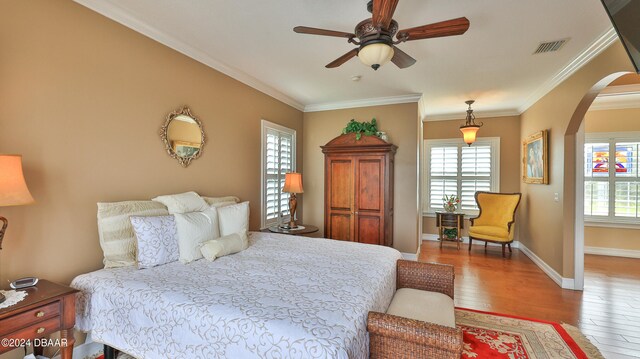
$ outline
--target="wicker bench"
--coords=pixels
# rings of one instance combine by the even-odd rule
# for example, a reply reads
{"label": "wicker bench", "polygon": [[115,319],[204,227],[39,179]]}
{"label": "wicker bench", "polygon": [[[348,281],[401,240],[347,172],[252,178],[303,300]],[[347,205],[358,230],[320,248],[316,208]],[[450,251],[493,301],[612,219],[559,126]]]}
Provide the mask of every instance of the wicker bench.
{"label": "wicker bench", "polygon": [[460,358],[463,346],[462,331],[455,326],[455,316],[453,300],[454,294],[454,271],[453,266],[402,260],[397,261],[397,290],[387,313],[369,312],[367,327],[370,338],[370,358],[387,358],[391,359],[410,358],[429,358],[433,359],[450,358]]}

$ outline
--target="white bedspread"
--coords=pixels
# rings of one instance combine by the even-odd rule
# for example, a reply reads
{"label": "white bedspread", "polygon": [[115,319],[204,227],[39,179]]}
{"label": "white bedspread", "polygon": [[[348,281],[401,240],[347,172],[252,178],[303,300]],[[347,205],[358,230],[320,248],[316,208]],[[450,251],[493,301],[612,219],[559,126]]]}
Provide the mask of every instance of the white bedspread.
{"label": "white bedspread", "polygon": [[366,318],[369,311],[386,311],[395,290],[395,267],[402,254],[391,248],[364,244],[263,233],[251,233],[249,248],[237,254],[220,258],[212,262],[203,259],[187,265],[176,262],[142,271],[132,267],[101,270],[76,277],[71,285],[83,292],[78,295],[76,328],[91,332],[95,341],[108,344],[139,358],[366,358],[368,354],[368,336],[366,330]]}

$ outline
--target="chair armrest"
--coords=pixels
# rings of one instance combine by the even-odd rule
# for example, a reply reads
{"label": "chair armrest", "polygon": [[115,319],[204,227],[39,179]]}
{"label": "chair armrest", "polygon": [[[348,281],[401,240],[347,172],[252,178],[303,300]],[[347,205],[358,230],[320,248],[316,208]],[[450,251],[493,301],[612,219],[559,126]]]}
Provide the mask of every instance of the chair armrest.
{"label": "chair armrest", "polygon": [[401,259],[397,261],[397,279],[396,288],[411,288],[421,290],[443,293],[453,299],[454,297],[454,277],[455,279],[454,267],[450,265],[422,262],[403,260]]}
{"label": "chair armrest", "polygon": [[478,217],[469,218],[469,220],[472,227],[474,225],[474,221],[478,219],[479,219],[479,215]]}
{"label": "chair armrest", "polygon": [[408,342],[426,346],[439,348],[448,351],[461,354],[463,346],[463,336],[461,328],[454,328],[388,314],[376,312],[368,312],[367,331],[371,334],[402,340]]}

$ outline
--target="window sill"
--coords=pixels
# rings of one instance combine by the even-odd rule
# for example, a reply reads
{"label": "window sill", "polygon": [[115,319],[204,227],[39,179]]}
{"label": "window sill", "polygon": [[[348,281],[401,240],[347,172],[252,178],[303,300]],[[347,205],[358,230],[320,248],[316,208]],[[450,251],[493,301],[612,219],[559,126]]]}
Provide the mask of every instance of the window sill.
{"label": "window sill", "polygon": [[590,221],[586,221],[585,219],[584,226],[587,227],[597,227],[612,228],[635,229],[640,229],[640,223],[618,222],[610,222]]}

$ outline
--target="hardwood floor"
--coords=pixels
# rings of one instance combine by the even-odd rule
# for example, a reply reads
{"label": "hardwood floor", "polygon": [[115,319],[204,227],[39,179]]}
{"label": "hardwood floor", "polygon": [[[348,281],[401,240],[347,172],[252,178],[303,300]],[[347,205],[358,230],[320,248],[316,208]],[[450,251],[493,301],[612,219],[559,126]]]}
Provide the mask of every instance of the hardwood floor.
{"label": "hardwood floor", "polygon": [[451,264],[455,266],[456,276],[455,305],[461,307],[566,323],[578,326],[600,350],[606,358],[640,358],[640,259],[585,255],[585,292],[562,289],[535,265],[527,256],[514,248],[511,257],[503,258],[499,247],[489,247],[486,252],[483,245],[474,245],[470,253],[465,245],[458,251],[454,244],[445,244],[441,250],[438,242],[424,241],[418,260]]}

